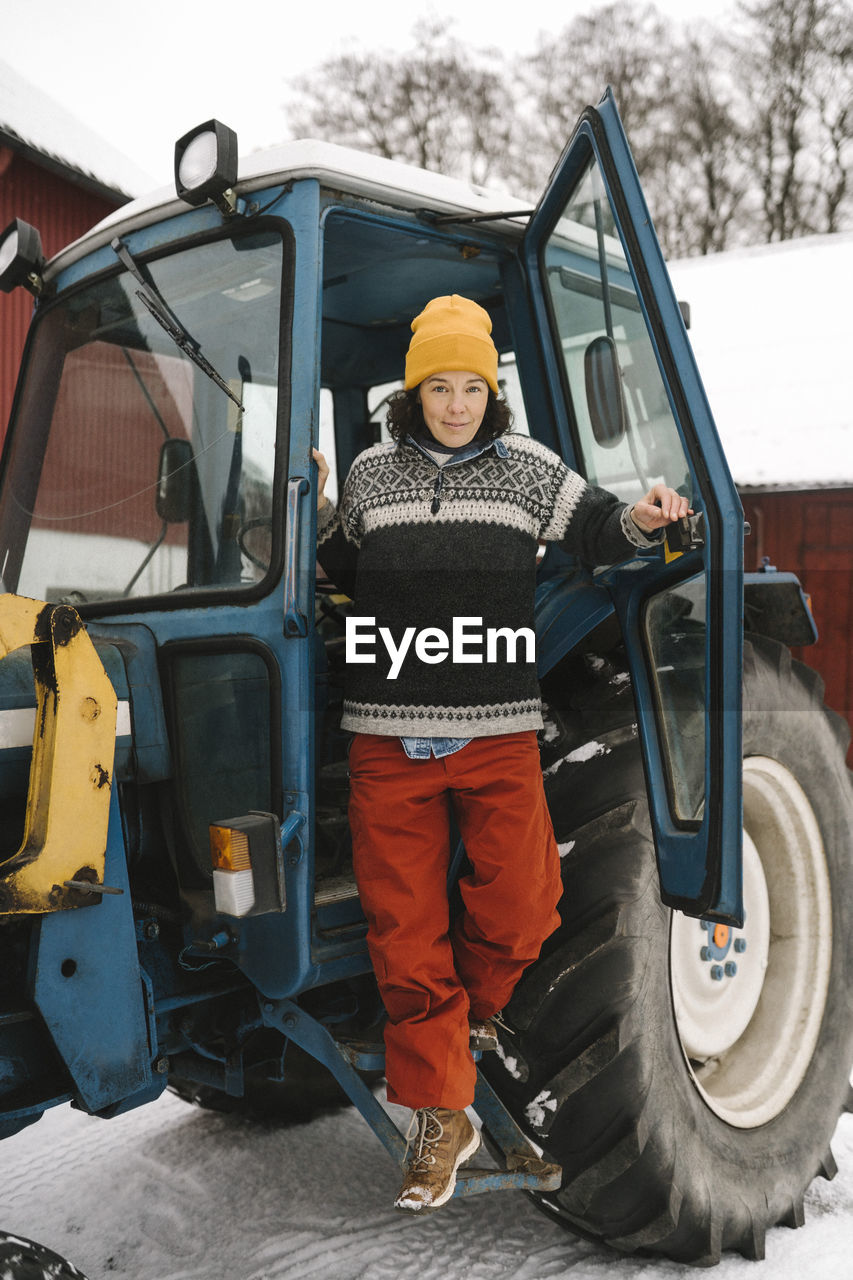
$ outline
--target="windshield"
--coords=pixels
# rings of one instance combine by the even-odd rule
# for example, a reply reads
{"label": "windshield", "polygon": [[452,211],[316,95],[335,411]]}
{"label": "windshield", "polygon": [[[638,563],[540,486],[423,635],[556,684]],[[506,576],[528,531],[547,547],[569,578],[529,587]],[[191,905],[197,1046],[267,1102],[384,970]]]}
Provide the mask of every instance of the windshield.
{"label": "windshield", "polygon": [[59,300],[40,319],[31,343],[14,422],[0,505],[0,569],[5,589],[45,600],[79,603],[150,596],[179,590],[249,586],[260,578],[269,559],[276,429],[282,241],[276,232],[266,231],[198,245],[145,264],[151,280],[232,392],[233,399],[182,352],[145,306],[138,281],[125,271],[104,278]]}

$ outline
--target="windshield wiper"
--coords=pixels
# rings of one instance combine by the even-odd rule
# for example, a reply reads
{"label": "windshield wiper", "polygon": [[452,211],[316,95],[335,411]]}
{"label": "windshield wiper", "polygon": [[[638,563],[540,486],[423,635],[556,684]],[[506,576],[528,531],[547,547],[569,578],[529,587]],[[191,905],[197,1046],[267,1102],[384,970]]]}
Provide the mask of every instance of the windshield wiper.
{"label": "windshield wiper", "polygon": [[123,265],[141,286],[135,294],[145,306],[155,321],[161,326],[182,352],[233,401],[242,413],[244,409],[242,401],[232,390],[227,382],[201,352],[200,342],[195,340],[171,308],[154,283],[144,273],[125,244],[117,237],[111,243],[111,247]]}

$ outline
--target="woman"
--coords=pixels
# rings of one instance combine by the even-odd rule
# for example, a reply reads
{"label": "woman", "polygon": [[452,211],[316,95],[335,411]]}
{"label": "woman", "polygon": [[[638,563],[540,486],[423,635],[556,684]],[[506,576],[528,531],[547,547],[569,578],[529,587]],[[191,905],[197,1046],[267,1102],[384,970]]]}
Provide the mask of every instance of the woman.
{"label": "woman", "polygon": [[[403,387],[388,409],[392,441],[367,449],[353,462],[337,511],[323,493],[329,468],[318,450],[318,558],[330,578],[355,601],[342,726],[354,733],[350,756],[350,818],[355,876],[368,923],[368,946],[387,1013],[386,1068],[389,1100],[412,1108],[416,1137],[396,1207],[417,1213],[436,1208],[452,1197],[458,1167],[478,1149],[479,1136],[464,1111],[473,1100],[476,1071],[471,1048],[497,1048],[494,1018],[556,925],[561,887],[559,857],[544,796],[536,733],[543,725],[532,638],[536,556],[539,539],[559,541],[589,564],[607,564],[659,541],[664,526],[688,513],[687,500],[661,483],[630,509],[606,491],[589,486],[551,451],[528,437],[507,436],[512,416],[498,394],[497,359],[488,313],[473,301],[454,295],[433,299],[413,322]],[[463,909],[451,922],[446,888],[452,808],[472,870],[460,880]]]}

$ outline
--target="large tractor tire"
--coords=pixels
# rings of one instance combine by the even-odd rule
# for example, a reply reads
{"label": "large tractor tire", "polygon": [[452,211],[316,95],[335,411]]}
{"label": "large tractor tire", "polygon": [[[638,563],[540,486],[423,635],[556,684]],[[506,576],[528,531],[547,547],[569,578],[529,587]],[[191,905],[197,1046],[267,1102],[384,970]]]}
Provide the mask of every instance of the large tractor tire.
{"label": "large tractor tire", "polygon": [[853,793],[844,760],[849,733],[841,720],[823,707],[820,678],[774,643],[758,638],[746,644],[744,671],[744,734],[745,926],[731,931],[669,911],[661,902],[627,673],[595,659],[596,677],[556,719],[542,753],[545,782],[564,868],[562,925],[519,985],[505,1014],[516,1034],[503,1034],[500,1054],[485,1069],[521,1125],[563,1169],[562,1189],[539,1197],[541,1205],[572,1230],[626,1252],[652,1252],[692,1264],[711,1265],[729,1248],[755,1259],[763,1257],[765,1232],[773,1225],[802,1226],[804,1193],[813,1178],[836,1173],[830,1143],[840,1111],[853,1109],[849,1073],[853,1057],[853,1013],[849,993],[853,969]]}

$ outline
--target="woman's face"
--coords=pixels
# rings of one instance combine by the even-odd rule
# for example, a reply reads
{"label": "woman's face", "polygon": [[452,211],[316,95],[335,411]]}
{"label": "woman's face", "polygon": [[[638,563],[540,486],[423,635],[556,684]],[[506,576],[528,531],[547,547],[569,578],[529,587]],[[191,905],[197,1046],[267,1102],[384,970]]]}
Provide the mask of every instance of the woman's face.
{"label": "woman's face", "polygon": [[488,401],[488,385],[482,377],[470,372],[448,372],[430,376],[421,383],[418,390],[425,422],[433,437],[441,443],[450,446],[460,446],[471,442],[477,434],[485,413]]}

